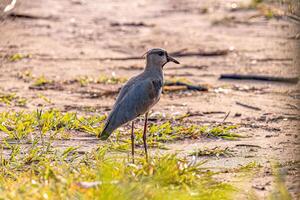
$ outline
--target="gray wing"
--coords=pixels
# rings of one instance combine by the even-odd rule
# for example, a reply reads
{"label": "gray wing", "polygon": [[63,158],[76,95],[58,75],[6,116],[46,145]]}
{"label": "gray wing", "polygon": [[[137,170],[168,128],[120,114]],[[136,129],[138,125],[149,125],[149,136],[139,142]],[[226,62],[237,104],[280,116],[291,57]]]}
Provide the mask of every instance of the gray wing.
{"label": "gray wing", "polygon": [[119,103],[131,87],[133,87],[135,82],[138,80],[139,76],[134,76],[136,77],[131,78],[121,89],[117,97],[114,107]]}
{"label": "gray wing", "polygon": [[127,88],[127,91],[121,96],[122,92],[121,92],[113,109],[108,118],[107,122],[103,131],[100,137],[102,139],[107,139],[112,132],[116,129],[122,125],[147,112],[159,99],[161,91],[162,85],[162,81],[158,80],[153,80],[149,79],[141,80],[135,83],[131,87]]}

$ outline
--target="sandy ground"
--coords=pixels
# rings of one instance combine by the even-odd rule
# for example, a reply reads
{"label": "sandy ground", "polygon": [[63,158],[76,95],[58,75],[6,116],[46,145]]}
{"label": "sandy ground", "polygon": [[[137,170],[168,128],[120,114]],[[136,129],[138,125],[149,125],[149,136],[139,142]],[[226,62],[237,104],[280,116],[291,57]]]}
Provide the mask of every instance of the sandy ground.
{"label": "sandy ground", "polygon": [[[73,80],[79,76],[87,76],[96,78],[100,75],[130,77],[139,73],[144,65],[144,59],[125,60],[103,59],[142,56],[149,48],[160,47],[172,52],[181,50],[192,51],[202,50],[211,51],[229,49],[228,55],[218,56],[188,56],[179,58],[181,65],[168,64],[165,68],[165,78],[184,78],[198,84],[203,84],[209,87],[209,92],[187,92],[164,94],[158,104],[153,108],[153,113],[172,114],[183,114],[189,111],[204,113],[200,116],[190,117],[187,120],[193,123],[211,125],[221,122],[229,111],[226,124],[239,124],[238,133],[249,137],[234,141],[204,138],[168,144],[170,151],[189,152],[197,148],[228,147],[235,152],[233,157],[218,157],[208,158],[207,166],[212,168],[235,167],[254,161],[263,166],[263,172],[256,174],[250,185],[260,197],[266,198],[270,191],[272,178],[269,167],[273,161],[281,163],[288,189],[296,197],[299,192],[299,118],[299,101],[300,95],[299,84],[292,84],[252,81],[226,81],[218,79],[221,73],[231,73],[254,74],[293,77],[299,77],[299,30],[296,23],[285,18],[266,19],[257,9],[232,9],[234,1],[213,0],[209,1],[177,0],[149,1],[126,1],[114,0],[91,1],[77,0],[63,1],[55,0],[20,1],[12,12],[23,15],[23,17],[13,17],[2,14],[0,23],[0,89],[5,92],[13,92],[28,99],[26,110],[34,110],[42,105],[47,108],[58,108],[65,111],[87,112],[83,108],[90,107],[100,114],[107,113],[114,102],[115,95],[90,98],[93,93],[120,88],[120,85],[91,84],[83,88],[76,84],[62,84],[58,87],[38,91],[28,88],[33,82],[20,79],[20,75],[28,71],[37,77],[42,75],[58,82]],[[56,142],[58,146],[81,145],[83,149],[88,150],[100,144],[99,140],[79,138],[75,135],[72,140]],[[13,63],[7,60],[7,56],[19,53],[31,56]],[[23,110],[24,108],[3,105],[0,110]],[[236,101],[260,108],[256,110],[238,105]],[[42,94],[51,100],[52,104],[48,104],[37,95]],[[24,15],[31,15],[25,19]]]}

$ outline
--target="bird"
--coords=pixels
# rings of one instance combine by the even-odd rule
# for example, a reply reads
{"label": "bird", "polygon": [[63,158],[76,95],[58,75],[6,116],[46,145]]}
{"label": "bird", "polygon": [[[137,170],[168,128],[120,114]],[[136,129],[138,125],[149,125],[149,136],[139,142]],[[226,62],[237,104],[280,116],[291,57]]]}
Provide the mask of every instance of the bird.
{"label": "bird", "polygon": [[148,154],[146,138],[147,130],[148,112],[160,99],[161,94],[164,81],[163,69],[165,65],[169,62],[173,62],[177,64],[181,64],[178,61],[169,55],[166,50],[159,48],[152,48],[143,55],[146,55],[146,65],[143,72],[133,77],[127,81],[120,91],[109,115],[108,116],[102,131],[98,136],[101,140],[107,140],[110,135],[118,128],[123,125],[131,121],[131,140],[132,160],[134,164],[134,141],[135,137],[134,132],[134,119],[140,116],[145,114],[145,118],[143,134],[143,141],[146,160],[148,160]]}

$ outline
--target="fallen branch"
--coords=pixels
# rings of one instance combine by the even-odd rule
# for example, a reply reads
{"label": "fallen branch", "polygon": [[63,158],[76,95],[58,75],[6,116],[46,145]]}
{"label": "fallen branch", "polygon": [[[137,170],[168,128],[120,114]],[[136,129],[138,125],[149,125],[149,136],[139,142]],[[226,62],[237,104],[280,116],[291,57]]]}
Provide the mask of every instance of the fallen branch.
{"label": "fallen branch", "polygon": [[226,114],[226,112],[220,111],[210,111],[206,112],[203,112],[203,114]]}
{"label": "fallen branch", "polygon": [[300,116],[296,116],[298,115],[294,116],[280,116],[268,119],[267,122],[277,122],[279,120],[300,120]]}
{"label": "fallen branch", "polygon": [[300,80],[299,79],[298,77],[290,77],[292,78],[286,77],[278,77],[268,76],[254,75],[250,75],[232,74],[221,74],[220,78],[218,79],[228,79],[245,80],[250,80],[267,81],[275,82],[292,83],[296,83]]}
{"label": "fallen branch", "polygon": [[146,24],[143,22],[131,22],[121,23],[117,22],[113,22],[109,25],[114,26],[125,26],[140,27],[153,27],[156,25],[152,24]]}
{"label": "fallen branch", "polygon": [[[175,82],[168,82],[164,83],[164,86],[183,86],[186,87],[187,90],[205,91],[208,91],[208,88],[204,86],[196,85],[188,84],[183,82],[177,81]],[[184,87],[180,87],[182,88]]]}
{"label": "fallen branch", "polygon": [[214,111],[200,112],[199,111],[195,112],[187,111],[189,112],[187,112],[185,117],[201,116],[202,116],[210,114],[226,114],[226,112],[218,111]]}
{"label": "fallen branch", "polygon": [[33,20],[41,19],[46,20],[50,20],[57,19],[52,16],[38,16],[29,14],[21,13],[17,13],[13,12],[8,15],[8,16],[12,18],[30,19]]}
{"label": "fallen branch", "polygon": [[261,109],[257,107],[245,104],[238,102],[236,102],[236,104],[247,108],[255,110],[260,111]]}
{"label": "fallen branch", "polygon": [[62,91],[64,89],[62,85],[60,83],[56,83],[52,82],[53,83],[47,83],[39,85],[31,85],[30,84],[29,89],[34,90],[55,90]]}

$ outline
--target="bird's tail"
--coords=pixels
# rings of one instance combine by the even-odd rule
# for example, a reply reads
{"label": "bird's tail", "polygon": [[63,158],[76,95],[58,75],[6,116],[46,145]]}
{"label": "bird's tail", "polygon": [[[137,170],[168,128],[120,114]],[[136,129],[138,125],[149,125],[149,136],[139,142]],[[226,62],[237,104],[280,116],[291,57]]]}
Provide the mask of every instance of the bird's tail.
{"label": "bird's tail", "polygon": [[102,140],[107,140],[107,139],[111,134],[111,133],[114,131],[109,128],[109,124],[107,123],[104,128],[100,135],[98,137]]}

